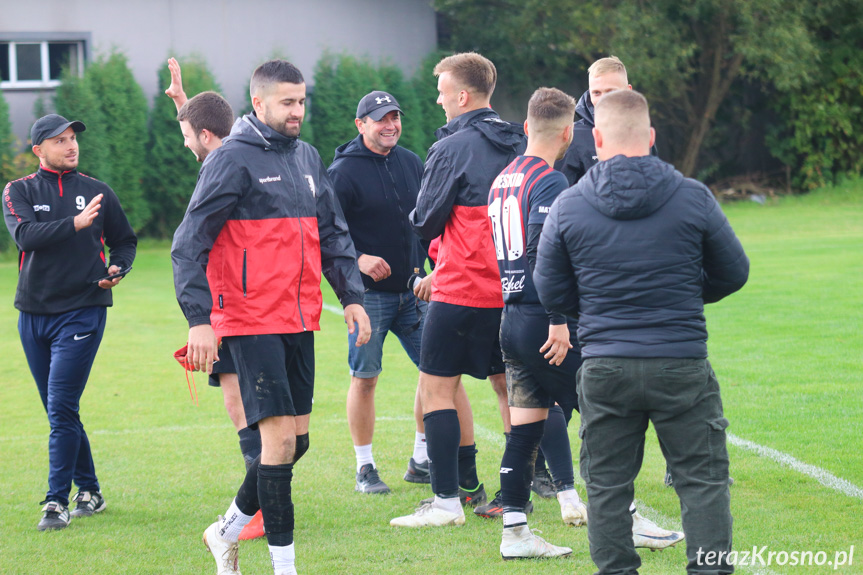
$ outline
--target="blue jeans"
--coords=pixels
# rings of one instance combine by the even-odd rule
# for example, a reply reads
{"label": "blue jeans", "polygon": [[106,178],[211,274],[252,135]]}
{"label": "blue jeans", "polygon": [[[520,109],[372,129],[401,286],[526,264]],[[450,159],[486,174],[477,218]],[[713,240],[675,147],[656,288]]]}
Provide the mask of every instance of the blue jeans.
{"label": "blue jeans", "polygon": [[585,358],[577,378],[581,423],[580,434],[582,438],[580,468],[587,487],[590,515],[588,530],[591,558],[599,568],[598,574],[635,575],[641,562],[633,546],[629,506],[634,496],[633,484],[642,464],[646,429],[649,421],[653,424],[680,500],[683,527],[687,544],[687,574],[731,574],[734,568],[726,562],[719,565],[698,565],[697,552],[730,552],[732,541],[732,521],[728,483],[729,465],[725,431],[729,421],[724,417],[718,381],[707,359],[646,358]]}
{"label": "blue jeans", "polygon": [[421,340],[424,320],[427,306],[426,302],[419,300],[408,290],[400,293],[379,291],[368,289],[364,296],[364,307],[371,323],[371,336],[369,342],[358,348],[356,344],[357,332],[348,335],[349,346],[348,353],[348,361],[351,375],[360,378],[367,379],[375,377],[382,372],[382,349],[387,334],[390,330],[397,336],[414,365],[419,365]]}
{"label": "blue jeans", "polygon": [[54,501],[67,505],[73,480],[80,491],[99,491],[99,487],[87,435],[79,417],[79,401],[84,389],[104,331],[106,316],[106,307],[88,307],[57,315],[41,315],[21,312],[19,318],[19,333],[27,360],[48,416],[50,426],[49,445],[49,468],[47,500]]}

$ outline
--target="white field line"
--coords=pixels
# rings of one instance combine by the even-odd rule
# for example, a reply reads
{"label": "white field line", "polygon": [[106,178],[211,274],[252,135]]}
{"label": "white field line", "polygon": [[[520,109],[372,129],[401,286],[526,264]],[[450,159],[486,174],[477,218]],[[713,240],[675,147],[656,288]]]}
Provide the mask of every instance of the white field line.
{"label": "white field line", "polygon": [[856,498],[863,499],[863,489],[844,479],[838,477],[819,467],[805,463],[788,454],[727,433],[728,442],[735,446],[754,453],[761,457],[768,458],[799,473],[809,476],[825,486],[847,496]]}

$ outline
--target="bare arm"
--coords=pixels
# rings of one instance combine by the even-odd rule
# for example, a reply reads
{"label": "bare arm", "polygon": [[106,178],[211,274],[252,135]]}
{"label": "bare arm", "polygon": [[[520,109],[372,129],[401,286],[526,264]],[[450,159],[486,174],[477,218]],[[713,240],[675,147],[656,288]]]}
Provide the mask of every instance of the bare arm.
{"label": "bare arm", "polygon": [[171,76],[171,83],[164,93],[173,100],[178,111],[183,105],[187,101],[187,97],[183,89],[181,73],[181,69],[179,64],[176,59],[172,57],[167,61]]}

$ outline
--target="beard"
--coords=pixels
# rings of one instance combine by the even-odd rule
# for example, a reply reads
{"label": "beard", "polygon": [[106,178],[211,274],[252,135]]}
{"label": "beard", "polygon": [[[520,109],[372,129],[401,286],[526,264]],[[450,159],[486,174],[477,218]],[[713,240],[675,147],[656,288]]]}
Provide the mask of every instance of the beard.
{"label": "beard", "polygon": [[[279,118],[266,113],[263,119],[265,124],[282,135],[291,138],[298,138],[300,134],[302,125],[302,118],[292,118],[294,117]],[[286,125],[287,120],[297,121],[298,125],[295,127]]]}

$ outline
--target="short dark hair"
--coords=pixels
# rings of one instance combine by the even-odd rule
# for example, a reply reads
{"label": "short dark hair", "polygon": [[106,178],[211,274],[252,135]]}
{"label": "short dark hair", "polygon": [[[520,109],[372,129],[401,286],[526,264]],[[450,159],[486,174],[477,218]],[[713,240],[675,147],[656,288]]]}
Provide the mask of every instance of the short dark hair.
{"label": "short dark hair", "polygon": [[205,91],[188,100],[179,110],[177,116],[177,121],[187,121],[196,134],[200,134],[205,128],[219,138],[226,138],[230,133],[234,118],[233,112],[228,102],[220,95],[212,91]]}
{"label": "short dark hair", "polygon": [[457,84],[481,94],[491,97],[496,85],[497,75],[495,66],[490,60],[475,52],[467,52],[453,55],[442,59],[435,67],[433,73],[437,77],[446,72],[450,72]]}
{"label": "short dark hair", "polygon": [[250,84],[250,95],[253,97],[261,91],[267,89],[274,84],[279,83],[303,84],[304,80],[303,76],[299,69],[289,62],[285,60],[276,59],[261,64],[253,73]]}

